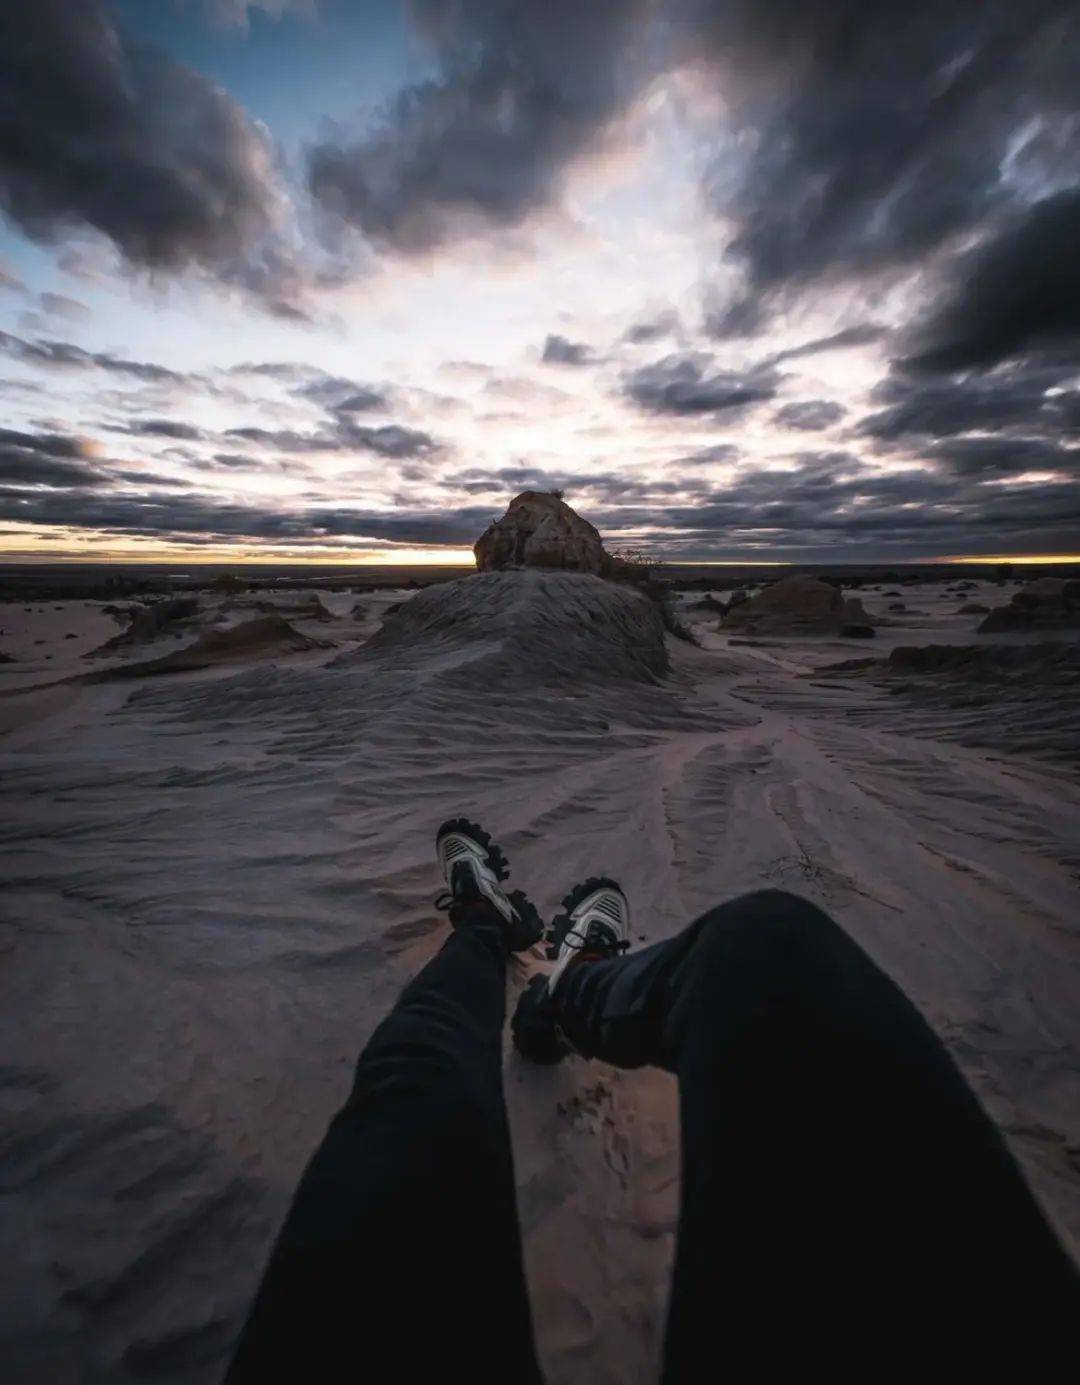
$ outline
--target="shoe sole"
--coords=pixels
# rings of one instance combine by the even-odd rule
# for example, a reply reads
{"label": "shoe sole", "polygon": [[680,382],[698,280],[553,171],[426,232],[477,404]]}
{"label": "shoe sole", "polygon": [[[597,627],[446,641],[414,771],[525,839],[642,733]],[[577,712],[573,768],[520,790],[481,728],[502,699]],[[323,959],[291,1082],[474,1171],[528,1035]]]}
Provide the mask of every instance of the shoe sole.
{"label": "shoe sole", "polygon": [[545,956],[550,960],[557,960],[562,943],[572,924],[571,914],[589,895],[602,888],[614,889],[625,899],[625,895],[620,885],[609,877],[593,877],[573,887],[561,902],[562,911],[553,918],[545,936],[546,948]]}
{"label": "shoe sole", "polygon": [[484,848],[487,864],[500,882],[506,880],[509,875],[509,864],[502,850],[478,824],[463,818],[445,821],[438,830],[436,837],[436,848],[445,836],[455,832],[469,837]]}

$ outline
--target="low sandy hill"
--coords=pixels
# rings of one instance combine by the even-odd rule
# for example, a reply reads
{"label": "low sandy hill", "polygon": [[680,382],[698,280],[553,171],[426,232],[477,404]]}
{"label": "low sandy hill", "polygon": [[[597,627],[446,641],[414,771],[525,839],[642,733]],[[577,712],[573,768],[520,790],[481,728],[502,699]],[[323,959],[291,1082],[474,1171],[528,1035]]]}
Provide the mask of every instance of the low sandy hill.
{"label": "low sandy hill", "polygon": [[330,647],[331,642],[312,638],[301,633],[279,614],[268,614],[221,629],[211,629],[198,636],[191,644],[157,658],[116,665],[99,673],[88,675],[87,681],[110,681],[120,679],[150,677],[167,673],[200,670],[223,664],[250,662],[275,656],[307,652]]}
{"label": "low sandy hill", "polygon": [[669,670],[661,617],[657,606],[635,589],[583,573],[536,569],[485,572],[424,590],[391,612],[376,636],[345,662],[365,664],[382,658],[405,659],[413,667],[428,661],[457,663],[453,681],[462,688],[474,682],[484,685],[497,677],[500,684],[533,685],[551,680],[597,684],[654,682]]}

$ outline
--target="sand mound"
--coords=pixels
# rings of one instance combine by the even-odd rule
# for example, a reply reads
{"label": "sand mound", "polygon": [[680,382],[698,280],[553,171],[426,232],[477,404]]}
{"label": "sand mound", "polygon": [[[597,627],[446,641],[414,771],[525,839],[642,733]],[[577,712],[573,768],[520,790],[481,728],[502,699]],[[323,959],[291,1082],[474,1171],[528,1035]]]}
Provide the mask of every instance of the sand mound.
{"label": "sand mound", "polygon": [[203,634],[190,645],[172,652],[160,658],[119,666],[91,676],[92,681],[147,677],[161,674],[201,669],[213,666],[331,647],[330,642],[311,639],[295,629],[280,614],[260,617],[223,630],[213,630]]}
{"label": "sand mound", "polygon": [[723,621],[723,627],[764,633],[787,634],[839,633],[845,628],[858,626],[870,634],[873,623],[857,598],[845,598],[837,587],[813,577],[793,576],[774,583],[747,602],[731,606]]}
{"label": "sand mound", "polygon": [[135,612],[128,628],[89,653],[86,657],[103,656],[122,652],[126,649],[150,643],[173,631],[174,627],[198,614],[199,604],[195,598],[186,597],[158,602]]}
{"label": "sand mound", "polygon": [[481,573],[424,590],[394,610],[370,642],[346,660],[368,662],[390,656],[409,665],[425,665],[459,686],[498,681],[499,685],[650,683],[668,672],[668,661],[661,615],[655,604],[636,590],[586,574],[537,570]]}

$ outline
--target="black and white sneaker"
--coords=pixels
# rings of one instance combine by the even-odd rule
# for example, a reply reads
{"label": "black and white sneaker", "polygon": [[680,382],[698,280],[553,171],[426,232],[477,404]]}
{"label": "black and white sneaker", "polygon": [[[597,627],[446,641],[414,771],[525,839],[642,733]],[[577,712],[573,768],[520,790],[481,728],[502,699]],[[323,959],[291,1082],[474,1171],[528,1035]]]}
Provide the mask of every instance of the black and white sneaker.
{"label": "black and white sneaker", "polygon": [[501,849],[481,827],[465,819],[454,819],[446,822],[439,828],[436,839],[436,849],[448,891],[435,902],[451,911],[451,921],[456,923],[454,916],[455,906],[465,905],[483,899],[492,905],[506,922],[508,947],[513,951],[521,951],[540,941],[544,934],[543,923],[536,908],[521,889],[506,893],[500,885],[509,875],[508,861]]}
{"label": "black and white sneaker", "polygon": [[619,885],[607,877],[598,877],[575,886],[563,900],[561,913],[554,918],[547,934],[547,956],[556,963],[547,979],[548,991],[553,994],[564,971],[574,960],[603,959],[617,955],[630,947],[630,911],[628,902]]}
{"label": "black and white sneaker", "polygon": [[552,1065],[574,1050],[558,1023],[557,987],[568,967],[574,964],[607,959],[618,956],[630,947],[630,911],[628,902],[620,886],[609,878],[592,878],[573,888],[563,901],[562,912],[554,918],[547,934],[547,956],[556,963],[549,975],[534,977],[520,997],[511,1022],[513,1039],[517,1050],[532,1061]]}

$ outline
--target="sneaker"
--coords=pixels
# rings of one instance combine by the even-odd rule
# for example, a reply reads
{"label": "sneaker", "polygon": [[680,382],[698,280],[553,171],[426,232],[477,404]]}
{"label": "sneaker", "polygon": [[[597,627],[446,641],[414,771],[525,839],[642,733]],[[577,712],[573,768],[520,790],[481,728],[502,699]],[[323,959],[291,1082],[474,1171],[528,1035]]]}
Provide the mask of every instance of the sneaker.
{"label": "sneaker", "polygon": [[508,878],[509,870],[505,855],[481,827],[463,818],[446,821],[439,829],[436,838],[436,849],[448,891],[436,901],[438,906],[451,910],[451,922],[456,923],[453,914],[454,906],[486,900],[503,918],[507,926],[507,942],[511,951],[521,951],[540,941],[544,934],[543,923],[536,908],[521,889],[505,893],[500,883]]}
{"label": "sneaker", "polygon": [[518,1051],[533,1062],[552,1065],[574,1050],[557,1022],[557,988],[569,967],[588,961],[603,960],[617,956],[630,947],[630,913],[628,901],[618,885],[608,878],[593,878],[573,888],[562,903],[563,912],[553,920],[547,936],[547,955],[556,962],[549,976],[535,976],[520,997],[511,1024],[513,1039]]}

